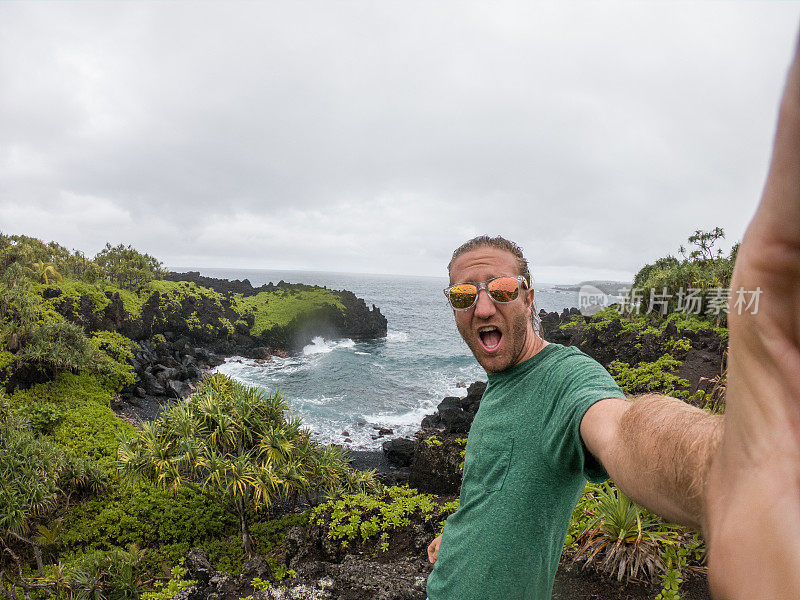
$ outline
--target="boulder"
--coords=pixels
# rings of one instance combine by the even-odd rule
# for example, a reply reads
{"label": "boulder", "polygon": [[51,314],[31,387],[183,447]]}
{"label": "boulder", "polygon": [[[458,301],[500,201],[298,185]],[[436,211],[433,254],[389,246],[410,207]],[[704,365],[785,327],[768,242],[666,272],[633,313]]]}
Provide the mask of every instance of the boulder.
{"label": "boulder", "polygon": [[415,441],[407,438],[396,438],[382,443],[382,449],[391,465],[401,468],[410,467],[413,459],[414,453]]}
{"label": "boulder", "polygon": [[208,584],[212,576],[216,574],[216,570],[213,566],[206,552],[203,548],[196,547],[189,550],[185,558],[185,567],[187,570],[187,579],[196,580],[200,586],[204,586]]}
{"label": "boulder", "polygon": [[194,388],[186,381],[181,381],[176,379],[168,381],[165,387],[168,396],[178,399],[184,398],[191,394]]}
{"label": "boulder", "polygon": [[412,462],[410,468],[409,485],[424,493],[451,495],[458,494],[461,486],[462,472],[461,465],[464,459],[461,454],[465,447],[463,443],[455,441],[467,436],[450,433],[446,433],[436,430],[423,430],[416,433]]}
{"label": "boulder", "polygon": [[272,569],[263,556],[255,554],[244,563],[241,573],[241,578],[246,581],[250,581],[255,578],[266,580],[272,578]]}
{"label": "boulder", "polygon": [[165,389],[161,383],[157,380],[155,376],[151,373],[144,371],[146,372],[141,373],[142,386],[148,395],[155,396],[162,396],[166,394]]}
{"label": "boulder", "polygon": [[478,381],[470,385],[467,389],[467,394],[464,398],[452,397],[445,397],[437,407],[436,413],[426,416],[423,420],[421,425],[423,429],[440,429],[449,434],[464,434],[468,432],[475,415],[479,407],[481,398],[486,386],[485,382]]}
{"label": "boulder", "polygon": [[153,368],[152,372],[155,376],[158,381],[163,384],[169,380],[175,379],[178,373],[177,369],[173,368],[167,367],[161,364],[156,364]]}

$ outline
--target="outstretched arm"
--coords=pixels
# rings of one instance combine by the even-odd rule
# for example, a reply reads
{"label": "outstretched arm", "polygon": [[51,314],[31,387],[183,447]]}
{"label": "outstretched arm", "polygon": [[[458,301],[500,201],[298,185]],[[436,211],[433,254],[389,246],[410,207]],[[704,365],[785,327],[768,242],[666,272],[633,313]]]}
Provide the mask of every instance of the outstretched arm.
{"label": "outstretched arm", "polygon": [[703,519],[705,479],[709,464],[722,434],[722,418],[705,412],[679,400],[660,395],[651,394],[640,397],[633,401],[612,398],[600,401],[588,410],[581,423],[581,436],[587,448],[603,465],[619,488],[638,503],[673,522],[700,528]]}
{"label": "outstretched arm", "polygon": [[739,248],[731,289],[762,290],[758,311],[729,314],[730,339],[725,433],[709,473],[707,518],[704,527],[709,547],[709,578],[715,599],[765,599],[776,600],[800,598],[800,61],[796,50],[781,103],[771,165],[761,202]]}
{"label": "outstretched arm", "polygon": [[719,419],[665,397],[647,397],[632,403],[614,399],[602,400],[585,413],[580,432],[589,450],[599,458],[619,486],[638,502],[674,521],[702,526],[709,547],[709,579],[715,600],[797,600],[800,596],[800,58],[796,50],[782,100],[771,165],[761,202],[739,248],[731,286],[732,293],[760,291],[758,310],[729,311],[729,354],[724,427]]}

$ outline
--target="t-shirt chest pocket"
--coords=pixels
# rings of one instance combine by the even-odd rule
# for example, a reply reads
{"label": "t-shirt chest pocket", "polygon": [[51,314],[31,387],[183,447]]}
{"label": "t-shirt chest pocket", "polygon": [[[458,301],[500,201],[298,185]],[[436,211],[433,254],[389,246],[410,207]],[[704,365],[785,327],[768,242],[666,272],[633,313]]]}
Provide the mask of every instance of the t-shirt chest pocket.
{"label": "t-shirt chest pocket", "polygon": [[499,439],[495,438],[491,440],[483,439],[467,453],[464,468],[462,486],[467,488],[466,492],[473,493],[488,493],[498,491],[503,488],[511,460],[513,447],[513,438]]}

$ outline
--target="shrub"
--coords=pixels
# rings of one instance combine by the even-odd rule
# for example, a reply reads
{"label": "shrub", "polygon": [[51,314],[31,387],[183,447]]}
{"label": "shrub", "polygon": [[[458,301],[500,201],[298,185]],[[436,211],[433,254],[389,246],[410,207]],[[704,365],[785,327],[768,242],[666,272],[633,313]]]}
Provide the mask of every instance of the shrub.
{"label": "shrub", "polygon": [[[654,289],[658,294],[665,288],[674,295],[682,288],[685,292],[692,288],[700,290],[700,295],[705,299],[700,310],[707,310],[708,294],[716,288],[729,288],[738,245],[733,248],[727,257],[723,256],[721,250],[713,248],[717,241],[724,237],[724,231],[718,227],[710,231],[697,230],[687,239],[694,248],[687,253],[683,246],[678,250],[684,260],[679,260],[673,256],[663,257],[650,264],[644,266],[635,276],[632,287],[645,290],[642,309],[647,310],[650,301],[649,290]],[[709,323],[724,324],[727,316],[723,312],[719,316],[703,314],[699,317]],[[668,312],[676,312],[678,305],[678,298],[674,296],[668,302]]]}
{"label": "shrub", "polygon": [[116,477],[116,460],[119,434],[135,431],[132,425],[116,417],[109,405],[112,393],[98,378],[86,373],[81,374],[61,373],[55,381],[36,385],[27,390],[18,390],[10,396],[11,406],[29,415],[36,406],[47,407],[61,415],[52,430],[53,439],[77,456],[91,459],[97,462],[107,475]]}
{"label": "shrub", "polygon": [[589,484],[582,500],[576,509],[568,537],[569,546],[574,548],[574,561],[581,561],[613,576],[619,581],[634,580],[644,577],[654,580],[668,570],[662,555],[666,548],[680,543],[682,539],[679,526],[664,523],[657,516],[636,504],[611,484],[607,482],[603,484]]}
{"label": "shrub", "polygon": [[[0,398],[0,464],[0,541],[5,549],[23,543],[31,550],[35,558],[39,573],[43,573],[42,549],[39,542],[54,542],[57,536],[48,536],[50,529],[39,527],[40,537],[35,536],[35,525],[49,519],[60,504],[64,503],[68,506],[72,493],[90,490],[99,491],[104,487],[105,481],[101,471],[89,462],[71,455],[60,446],[45,438],[37,438],[31,431],[28,423],[11,413],[5,400]],[[0,571],[4,562],[10,558],[15,564],[10,572],[16,572],[22,578],[20,558],[17,554],[3,552],[0,556]]]}
{"label": "shrub", "polygon": [[176,493],[161,489],[152,484],[130,486],[123,483],[106,494],[89,500],[73,510],[65,519],[62,543],[65,550],[73,553],[126,547],[133,543],[157,553],[170,562],[175,562],[192,546],[207,544],[209,540],[216,538],[226,539],[238,529],[234,518],[214,502],[188,489],[182,489]]}
{"label": "shrub", "polygon": [[160,262],[152,256],[139,252],[129,245],[125,246],[121,244],[113,248],[108,242],[104,249],[95,256],[94,263],[101,268],[107,277],[120,287],[128,290],[137,291],[150,281],[163,277],[164,271]]}
{"label": "shrub", "polygon": [[143,554],[134,544],[126,549],[115,548],[109,551],[98,551],[86,555],[73,565],[69,577],[71,581],[70,588],[78,593],[78,598],[104,598],[108,600],[135,600],[139,598],[139,591],[143,584],[144,569],[143,560]]}
{"label": "shrub", "polygon": [[145,592],[142,596],[142,600],[172,600],[178,592],[196,582],[192,580],[186,580],[185,578],[188,572],[183,566],[183,561],[182,561],[171,569],[171,576],[166,584],[159,581],[155,582],[156,591],[152,592]]}
{"label": "shrub", "polygon": [[133,384],[135,380],[135,375],[132,364],[133,358],[132,348],[136,345],[133,341],[119,333],[106,331],[98,331],[93,334],[89,342],[98,350],[97,357],[91,368],[99,375],[102,382],[111,390],[118,391],[124,387]]}
{"label": "shrub", "polygon": [[412,519],[418,518],[425,522],[431,521],[443,523],[445,518],[457,509],[457,501],[441,507],[430,494],[420,494],[414,489],[404,486],[393,486],[385,489],[379,496],[363,494],[347,495],[337,500],[332,500],[320,505],[311,511],[310,523],[323,527],[328,537],[339,542],[344,549],[352,542],[365,542],[376,537],[380,542],[381,551],[388,550],[389,531],[412,525]]}
{"label": "shrub", "polygon": [[287,419],[284,413],[287,408],[286,400],[277,392],[270,396],[254,388],[248,388],[221,375],[213,375],[202,380],[197,392],[184,404],[175,405],[150,424],[143,424],[139,435],[122,437],[119,449],[119,466],[122,474],[133,480],[145,479],[176,490],[187,487],[214,500],[239,520],[243,548],[249,554],[253,551],[249,525],[258,511],[269,508],[278,497],[296,497],[298,493],[309,492],[313,481],[328,490],[363,482],[363,478],[353,477],[341,453],[337,462],[334,454],[311,441],[309,432],[302,429],[300,419]]}
{"label": "shrub", "polygon": [[65,320],[45,323],[33,329],[20,352],[16,356],[17,362],[29,365],[42,373],[46,373],[51,376],[57,373],[67,371],[77,372],[96,365],[98,360],[95,349],[89,342],[82,328]]}
{"label": "shrub", "polygon": [[679,377],[672,372],[679,368],[682,363],[667,353],[652,362],[642,362],[632,367],[627,363],[616,360],[609,363],[608,369],[622,390],[630,394],[650,392],[659,392],[677,398],[686,398],[688,394],[689,382],[685,379]]}

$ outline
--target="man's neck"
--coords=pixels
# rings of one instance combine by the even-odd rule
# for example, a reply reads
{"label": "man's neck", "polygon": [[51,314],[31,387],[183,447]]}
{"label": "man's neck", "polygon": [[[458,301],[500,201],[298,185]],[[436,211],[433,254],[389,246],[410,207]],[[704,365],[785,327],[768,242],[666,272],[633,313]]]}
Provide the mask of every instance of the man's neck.
{"label": "man's neck", "polygon": [[532,328],[529,328],[526,337],[524,349],[520,357],[515,364],[520,364],[531,358],[540,352],[545,347],[549,344],[549,343],[535,333]]}

